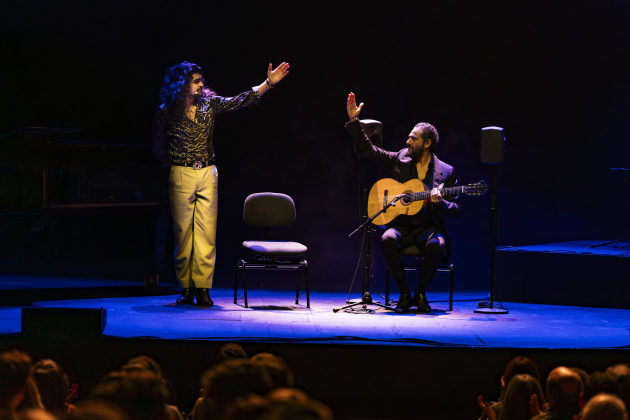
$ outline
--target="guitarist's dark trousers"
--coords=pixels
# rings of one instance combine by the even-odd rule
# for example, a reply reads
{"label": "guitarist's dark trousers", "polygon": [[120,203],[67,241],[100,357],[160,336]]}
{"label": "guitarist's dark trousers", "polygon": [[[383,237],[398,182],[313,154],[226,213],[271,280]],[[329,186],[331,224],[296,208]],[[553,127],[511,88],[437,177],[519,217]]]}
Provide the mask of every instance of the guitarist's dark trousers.
{"label": "guitarist's dark trousers", "polygon": [[430,284],[445,253],[445,239],[443,235],[431,229],[422,228],[420,229],[412,229],[401,227],[389,228],[383,235],[381,239],[381,244],[384,257],[386,262],[393,277],[399,286],[401,293],[411,293],[405,281],[403,263],[401,255],[402,249],[413,245],[418,246],[425,258],[419,273],[419,285],[417,291],[419,293],[424,293],[424,289]]}

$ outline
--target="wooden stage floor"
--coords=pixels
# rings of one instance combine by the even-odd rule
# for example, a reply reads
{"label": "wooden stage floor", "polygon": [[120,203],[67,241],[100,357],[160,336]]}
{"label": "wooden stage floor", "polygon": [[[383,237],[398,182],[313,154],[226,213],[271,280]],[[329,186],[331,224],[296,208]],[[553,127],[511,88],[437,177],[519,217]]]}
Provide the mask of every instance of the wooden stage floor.
{"label": "wooden stage floor", "polygon": [[108,317],[105,335],[111,337],[146,339],[233,341],[244,342],[304,343],[444,347],[497,348],[592,349],[630,348],[630,310],[575,307],[503,302],[511,313],[504,315],[487,315],[474,313],[477,301],[484,297],[484,292],[456,292],[453,311],[448,311],[447,292],[427,293],[433,309],[430,314],[418,314],[415,308],[405,315],[379,309],[373,314],[333,313],[333,309],[345,305],[348,293],[311,291],[311,308],[307,310],[305,296],[301,300],[302,305],[294,305],[295,290],[249,290],[249,308],[233,304],[233,289],[213,289],[210,294],[216,304],[211,309],[173,304],[179,292],[171,285],[148,289],[131,281],[53,277],[0,276],[0,289],[3,296],[0,308],[0,334],[19,334],[21,330],[21,305],[28,304],[44,307],[87,308],[106,308]]}

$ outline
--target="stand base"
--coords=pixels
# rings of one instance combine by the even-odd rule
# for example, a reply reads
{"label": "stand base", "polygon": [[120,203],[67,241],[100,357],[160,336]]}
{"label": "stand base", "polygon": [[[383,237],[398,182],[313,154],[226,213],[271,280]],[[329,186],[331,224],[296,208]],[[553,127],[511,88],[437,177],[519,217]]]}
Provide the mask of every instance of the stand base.
{"label": "stand base", "polygon": [[[365,314],[367,313],[372,314],[376,311],[369,309],[367,309],[367,305],[371,305],[376,306],[402,314],[403,312],[397,309],[386,306],[379,303],[373,302],[372,298],[369,292],[365,292],[362,297],[361,301],[339,308],[332,309],[335,314],[341,310],[349,313],[360,314]],[[363,308],[356,310],[349,309],[362,304]]]}
{"label": "stand base", "polygon": [[344,312],[354,314],[374,314],[375,310],[366,308],[368,307],[364,304],[362,308],[352,308],[354,307],[343,309]]}
{"label": "stand base", "polygon": [[474,313],[489,314],[508,314],[510,310],[498,308],[492,308],[488,307],[486,308],[480,308],[476,309],[473,311]]}

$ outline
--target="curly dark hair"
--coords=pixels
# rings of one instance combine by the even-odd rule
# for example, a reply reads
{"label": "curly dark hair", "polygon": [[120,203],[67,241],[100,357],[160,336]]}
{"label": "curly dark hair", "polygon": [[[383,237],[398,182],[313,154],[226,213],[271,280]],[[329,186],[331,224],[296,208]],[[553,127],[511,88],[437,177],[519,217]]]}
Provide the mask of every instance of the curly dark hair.
{"label": "curly dark hair", "polygon": [[416,128],[420,128],[421,138],[425,141],[431,139],[430,151],[433,152],[434,147],[438,144],[439,140],[439,136],[437,130],[434,126],[426,122],[422,122],[415,125]]}
{"label": "curly dark hair", "polygon": [[[205,85],[205,79],[203,79],[203,72],[201,68],[195,64],[185,61],[168,68],[161,87],[160,94],[160,105],[166,108],[169,119],[175,121],[183,115],[188,86],[192,79],[193,74],[197,73],[201,75]],[[202,98],[214,96],[215,92],[204,86],[202,90]]]}

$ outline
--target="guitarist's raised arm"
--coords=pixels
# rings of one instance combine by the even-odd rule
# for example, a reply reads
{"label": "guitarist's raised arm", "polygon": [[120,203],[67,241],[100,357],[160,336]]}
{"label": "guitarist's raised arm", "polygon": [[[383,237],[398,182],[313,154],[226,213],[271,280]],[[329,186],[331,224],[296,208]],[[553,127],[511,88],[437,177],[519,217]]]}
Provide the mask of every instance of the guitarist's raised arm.
{"label": "guitarist's raised arm", "polygon": [[388,168],[393,168],[397,157],[397,153],[389,152],[382,149],[374,145],[366,136],[358,120],[358,117],[364,104],[362,103],[357,107],[354,93],[350,93],[347,100],[347,110],[350,121],[345,126],[349,134],[357,146],[357,148],[362,155],[383,165]]}

